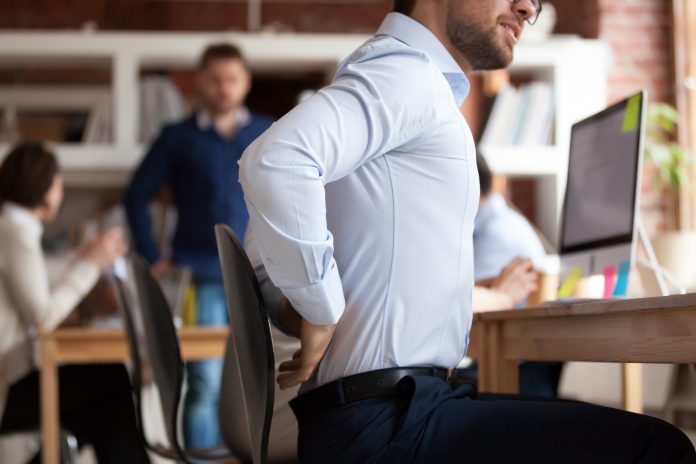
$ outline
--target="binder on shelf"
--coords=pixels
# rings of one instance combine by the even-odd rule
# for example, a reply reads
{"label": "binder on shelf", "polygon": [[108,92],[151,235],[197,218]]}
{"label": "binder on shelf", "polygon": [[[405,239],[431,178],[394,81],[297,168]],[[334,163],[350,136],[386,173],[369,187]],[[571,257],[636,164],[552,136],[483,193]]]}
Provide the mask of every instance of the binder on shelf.
{"label": "binder on shelf", "polygon": [[139,140],[146,145],[150,144],[156,137],[164,124],[171,123],[184,117],[187,111],[183,96],[168,76],[154,75],[149,75],[141,78],[140,85],[140,116],[141,114]]}
{"label": "binder on shelf", "polygon": [[526,91],[529,95],[527,112],[530,116],[525,119],[518,144],[524,146],[538,146],[549,145],[552,131],[554,102],[553,99],[553,91],[549,83],[542,82],[535,82],[528,85]]}
{"label": "binder on shelf", "polygon": [[510,130],[514,129],[517,108],[519,107],[519,95],[516,89],[511,86],[506,86],[500,92],[495,99],[491,112],[480,141],[480,145],[507,145],[506,141],[509,139]]}
{"label": "binder on shelf", "polygon": [[110,102],[106,102],[94,106],[89,113],[83,137],[83,142],[87,144],[107,144],[113,141],[112,107]]}

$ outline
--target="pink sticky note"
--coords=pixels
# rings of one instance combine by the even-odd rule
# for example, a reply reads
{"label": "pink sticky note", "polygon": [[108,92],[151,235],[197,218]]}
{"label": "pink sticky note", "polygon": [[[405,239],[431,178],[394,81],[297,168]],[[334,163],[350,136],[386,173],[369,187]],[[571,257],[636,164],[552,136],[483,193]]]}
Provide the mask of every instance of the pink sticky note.
{"label": "pink sticky note", "polygon": [[611,298],[614,292],[616,283],[616,278],[615,280],[616,272],[616,266],[607,266],[604,270],[604,276],[605,280],[604,285],[604,298],[606,299]]}

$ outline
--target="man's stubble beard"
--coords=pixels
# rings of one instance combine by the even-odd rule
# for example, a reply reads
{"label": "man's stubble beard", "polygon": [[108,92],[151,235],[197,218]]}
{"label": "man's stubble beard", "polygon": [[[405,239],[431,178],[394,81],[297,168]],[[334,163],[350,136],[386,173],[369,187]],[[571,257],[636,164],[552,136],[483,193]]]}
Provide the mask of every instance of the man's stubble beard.
{"label": "man's stubble beard", "polygon": [[447,15],[446,30],[448,38],[452,44],[467,60],[474,70],[492,70],[506,68],[510,64],[513,55],[512,50],[508,45],[501,43],[500,38],[495,28],[491,29],[485,29],[479,24],[462,20],[457,17],[455,11],[450,7]]}

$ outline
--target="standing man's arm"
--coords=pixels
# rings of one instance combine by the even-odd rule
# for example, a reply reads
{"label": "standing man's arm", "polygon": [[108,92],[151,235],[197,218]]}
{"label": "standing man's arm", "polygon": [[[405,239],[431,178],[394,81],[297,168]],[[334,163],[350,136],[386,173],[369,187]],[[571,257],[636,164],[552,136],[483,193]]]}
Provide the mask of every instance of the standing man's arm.
{"label": "standing man's arm", "polygon": [[[378,51],[365,46],[363,60],[357,60],[341,69],[335,82],[291,111],[251,145],[240,162],[240,176],[260,254],[269,276],[303,318],[301,330],[302,349],[299,358],[283,364],[278,381],[284,389],[312,378],[329,344],[335,325],[343,313],[345,302],[340,276],[333,254],[333,239],[326,222],[325,184],[345,176],[375,157],[386,153],[423,133],[436,123],[434,104],[421,92],[412,93],[412,89],[422,85],[436,88],[431,72],[418,71],[428,69],[423,55],[405,50],[394,56],[380,55]],[[406,64],[414,72],[403,72]]]}
{"label": "standing man's arm", "polygon": [[164,264],[160,260],[160,253],[152,234],[150,217],[148,211],[149,203],[157,194],[170,177],[173,153],[173,140],[169,129],[165,128],[152,146],[135,172],[125,193],[124,204],[136,251],[156,266],[164,268]]}

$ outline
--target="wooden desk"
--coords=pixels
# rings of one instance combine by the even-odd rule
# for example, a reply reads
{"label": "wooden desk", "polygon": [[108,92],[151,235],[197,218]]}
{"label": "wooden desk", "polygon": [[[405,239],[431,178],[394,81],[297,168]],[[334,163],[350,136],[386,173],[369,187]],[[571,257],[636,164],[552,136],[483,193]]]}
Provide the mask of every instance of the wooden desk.
{"label": "wooden desk", "polygon": [[[696,363],[696,294],[571,304],[561,304],[531,309],[521,309],[479,313],[474,316],[471,350],[479,360],[479,387],[481,391],[515,393],[519,391],[518,362],[522,360],[539,361],[580,361],[634,363]],[[636,412],[642,412],[642,382],[640,364],[625,364],[623,379],[624,408]]]}
{"label": "wooden desk", "polygon": [[[59,399],[58,367],[63,364],[102,363],[119,363],[129,359],[128,343],[122,330],[103,330],[87,328],[70,328],[41,334],[39,338],[41,354],[41,412],[42,460],[44,464],[59,464]],[[223,356],[229,331],[225,328],[186,328],[179,331],[182,357],[186,360],[198,360],[210,358],[219,358]]]}

